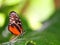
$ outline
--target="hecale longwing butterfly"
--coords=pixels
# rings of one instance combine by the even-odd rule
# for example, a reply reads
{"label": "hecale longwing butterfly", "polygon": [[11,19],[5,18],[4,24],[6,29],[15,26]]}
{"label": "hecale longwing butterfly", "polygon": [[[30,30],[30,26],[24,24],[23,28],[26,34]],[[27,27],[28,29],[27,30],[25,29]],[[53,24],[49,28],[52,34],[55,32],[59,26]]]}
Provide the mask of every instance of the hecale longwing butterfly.
{"label": "hecale longwing butterfly", "polygon": [[21,35],[23,32],[21,21],[18,16],[16,12],[15,11],[11,11],[9,15],[9,21],[8,30],[13,34],[16,36]]}

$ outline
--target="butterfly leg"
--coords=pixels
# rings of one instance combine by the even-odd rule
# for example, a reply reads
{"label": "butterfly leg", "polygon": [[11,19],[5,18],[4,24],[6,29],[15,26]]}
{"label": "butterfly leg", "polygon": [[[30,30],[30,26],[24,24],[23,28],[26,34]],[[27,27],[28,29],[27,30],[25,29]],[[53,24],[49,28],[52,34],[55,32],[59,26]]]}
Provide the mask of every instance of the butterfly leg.
{"label": "butterfly leg", "polygon": [[10,42],[14,42],[20,35],[14,36],[13,34],[13,36],[10,40]]}
{"label": "butterfly leg", "polygon": [[20,39],[25,33],[25,32],[24,30],[22,34],[21,32]]}

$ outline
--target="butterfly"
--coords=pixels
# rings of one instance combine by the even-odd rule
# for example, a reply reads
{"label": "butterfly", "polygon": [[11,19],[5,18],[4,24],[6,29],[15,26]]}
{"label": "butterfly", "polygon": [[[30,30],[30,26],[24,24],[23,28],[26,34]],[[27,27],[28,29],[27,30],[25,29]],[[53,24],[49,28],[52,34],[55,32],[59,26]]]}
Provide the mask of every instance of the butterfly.
{"label": "butterfly", "polygon": [[9,15],[9,21],[8,30],[13,34],[16,36],[21,35],[23,32],[21,20],[18,15],[15,11],[11,11]]}

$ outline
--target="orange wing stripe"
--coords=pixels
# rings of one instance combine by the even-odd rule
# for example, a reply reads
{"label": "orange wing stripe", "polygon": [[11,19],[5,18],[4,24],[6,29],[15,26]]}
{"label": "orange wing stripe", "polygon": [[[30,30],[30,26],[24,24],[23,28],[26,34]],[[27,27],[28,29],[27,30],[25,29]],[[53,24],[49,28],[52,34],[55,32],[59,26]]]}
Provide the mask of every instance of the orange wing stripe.
{"label": "orange wing stripe", "polygon": [[9,30],[14,34],[16,35],[20,35],[20,33],[16,27],[15,26],[13,27],[9,26]]}

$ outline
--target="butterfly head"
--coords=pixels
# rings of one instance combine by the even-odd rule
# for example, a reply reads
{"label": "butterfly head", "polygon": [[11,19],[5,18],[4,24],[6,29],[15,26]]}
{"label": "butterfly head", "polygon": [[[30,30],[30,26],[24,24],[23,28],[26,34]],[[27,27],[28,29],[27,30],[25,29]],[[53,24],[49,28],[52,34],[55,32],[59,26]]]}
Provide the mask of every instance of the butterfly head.
{"label": "butterfly head", "polygon": [[17,12],[12,11],[11,13],[10,11],[10,18],[14,18],[18,17],[16,13]]}

